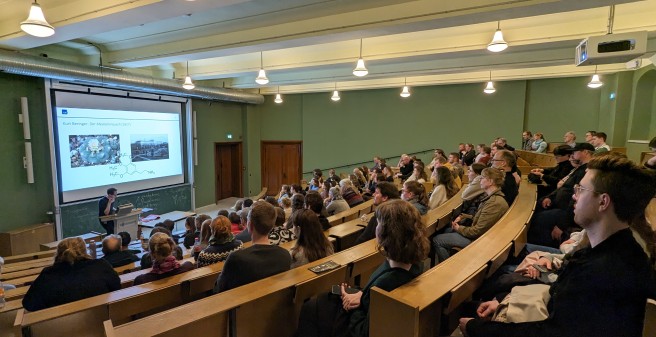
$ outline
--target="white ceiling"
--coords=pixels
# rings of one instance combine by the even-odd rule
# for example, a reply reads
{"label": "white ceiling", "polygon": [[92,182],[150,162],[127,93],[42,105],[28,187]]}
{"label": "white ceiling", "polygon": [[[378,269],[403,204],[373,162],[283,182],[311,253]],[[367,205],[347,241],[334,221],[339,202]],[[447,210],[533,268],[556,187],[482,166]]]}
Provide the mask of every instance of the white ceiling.
{"label": "white ceiling", "polygon": [[[47,53],[49,57],[96,65],[100,62],[98,49],[102,51],[103,64],[157,77],[184,78],[186,61],[193,79],[205,85],[249,89],[260,88],[263,93],[290,93],[330,91],[336,85],[343,90],[401,86],[406,79],[409,86],[487,81],[491,70],[493,79],[502,80],[588,75],[594,72],[594,67],[577,67],[573,66],[575,46],[585,37],[606,34],[610,4],[616,4],[613,33],[647,30],[650,34],[647,58],[656,52],[656,0],[639,1],[625,0],[470,0],[466,1],[317,0],[54,0],[39,0],[49,23],[55,26],[56,34],[47,38],[36,38],[23,33],[19,26],[29,11],[30,0],[0,0],[0,48],[35,54]],[[498,19],[510,47],[502,53],[491,53],[485,49],[497,26]],[[360,38],[369,75],[358,79],[351,73],[358,58]],[[260,67],[260,51],[270,83],[261,87],[254,82]],[[599,73],[612,73],[626,69],[624,63],[599,66]]]}

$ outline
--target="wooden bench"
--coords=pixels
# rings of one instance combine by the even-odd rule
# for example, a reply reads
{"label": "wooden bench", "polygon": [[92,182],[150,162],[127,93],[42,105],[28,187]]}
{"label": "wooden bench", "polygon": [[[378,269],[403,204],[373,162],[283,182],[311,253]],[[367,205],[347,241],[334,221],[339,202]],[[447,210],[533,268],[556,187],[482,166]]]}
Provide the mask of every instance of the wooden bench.
{"label": "wooden bench", "polygon": [[[84,234],[75,237],[79,237],[83,239],[87,244],[91,242],[92,240],[96,242],[97,243],[101,242],[103,238],[103,234],[96,232],[92,232]],[[40,249],[43,251],[56,250],[57,246],[62,241],[60,240],[52,242],[40,244]]]}
{"label": "wooden bench", "polygon": [[530,218],[536,199],[536,187],[525,182],[520,185],[519,195],[507,213],[486,233],[456,254],[417,278],[412,282],[389,292],[376,288],[371,289],[371,314],[370,335],[379,337],[392,336],[437,336],[449,330],[442,320],[442,316],[455,312],[457,307],[470,296],[473,291],[479,286],[486,276],[491,274],[502,262],[512,250],[513,241],[524,229]]}
{"label": "wooden bench", "polygon": [[[352,273],[364,270],[381,263],[383,258],[376,250],[375,239],[302,267],[298,268],[182,306],[119,326],[113,320],[105,322],[105,336],[142,336],[146,335],[171,336],[178,336],[198,331],[215,336],[272,336],[272,331],[281,336],[290,336],[296,328],[299,309],[304,300],[319,293],[329,291],[330,286],[356,276]],[[343,266],[332,271],[318,275],[309,271],[307,267],[320,264],[329,260],[334,261]]]}
{"label": "wooden bench", "polygon": [[41,251],[37,252],[23,254],[4,257],[5,265],[2,269],[9,267],[9,266],[19,262],[25,262],[29,261],[36,260],[53,257],[55,255],[55,251]]}
{"label": "wooden bench", "polygon": [[[193,331],[213,331],[214,335],[223,336],[230,332],[232,336],[270,336],[272,330],[277,335],[292,335],[297,322],[298,311],[303,300],[317,294],[328,291],[330,285],[338,283],[343,276],[342,272],[317,279],[313,274],[307,274],[306,267],[298,267],[311,279],[300,281],[296,284],[294,293],[290,293],[286,282],[291,282],[284,276],[276,276],[189,304],[189,308],[185,306],[114,328],[115,322],[105,322],[106,336],[135,336],[146,332],[150,335],[173,336]],[[311,264],[315,265],[326,260],[332,260],[344,265],[341,261],[349,261],[346,276],[350,284],[362,284],[368,279],[368,275],[383,262],[383,257],[375,251],[375,240],[371,240]],[[432,216],[437,219],[444,214],[452,214],[454,206],[462,204],[459,194],[450,200],[453,204],[446,203],[432,211]],[[193,317],[174,319],[170,327],[159,324],[184,313],[188,316],[189,309],[199,313]],[[354,221],[331,228],[328,232],[341,227],[354,226],[365,226]],[[257,320],[270,322],[254,325],[252,319],[243,319],[242,317],[261,317]],[[263,291],[263,286],[269,286],[268,291]],[[269,325],[272,321],[276,325]]]}
{"label": "wooden bench", "polygon": [[327,218],[329,223],[331,227],[345,222],[353,220],[364,214],[367,214],[372,212],[374,208],[374,203],[372,199],[361,204],[349,209],[331,216]]}
{"label": "wooden bench", "polygon": [[[557,165],[557,161],[553,154],[541,153],[537,153],[529,151],[519,150],[514,151],[518,156],[518,161],[517,165],[523,175],[527,175],[532,169],[539,168],[546,168],[553,167]],[[523,163],[522,160],[526,162],[527,164]]]}

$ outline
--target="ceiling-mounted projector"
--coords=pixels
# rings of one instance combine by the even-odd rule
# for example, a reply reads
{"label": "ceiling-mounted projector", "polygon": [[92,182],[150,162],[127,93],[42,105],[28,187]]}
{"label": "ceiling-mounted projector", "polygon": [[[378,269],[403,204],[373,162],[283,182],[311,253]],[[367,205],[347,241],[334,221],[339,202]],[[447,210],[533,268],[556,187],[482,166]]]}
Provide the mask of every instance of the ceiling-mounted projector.
{"label": "ceiling-mounted projector", "polygon": [[576,66],[583,65],[593,65],[617,63],[625,63],[646,53],[647,47],[647,31],[633,32],[589,37],[583,40],[576,48],[575,62]]}

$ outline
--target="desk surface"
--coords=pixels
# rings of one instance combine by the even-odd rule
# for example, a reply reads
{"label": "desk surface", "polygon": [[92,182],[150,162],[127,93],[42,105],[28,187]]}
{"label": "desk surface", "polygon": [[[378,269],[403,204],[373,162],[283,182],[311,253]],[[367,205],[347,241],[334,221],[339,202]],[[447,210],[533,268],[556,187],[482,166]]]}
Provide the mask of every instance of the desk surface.
{"label": "desk surface", "polygon": [[145,227],[154,228],[155,224],[161,222],[165,220],[171,220],[175,222],[185,219],[190,216],[195,216],[196,214],[195,212],[173,211],[159,215],[159,218],[145,223],[141,223],[140,226]]}

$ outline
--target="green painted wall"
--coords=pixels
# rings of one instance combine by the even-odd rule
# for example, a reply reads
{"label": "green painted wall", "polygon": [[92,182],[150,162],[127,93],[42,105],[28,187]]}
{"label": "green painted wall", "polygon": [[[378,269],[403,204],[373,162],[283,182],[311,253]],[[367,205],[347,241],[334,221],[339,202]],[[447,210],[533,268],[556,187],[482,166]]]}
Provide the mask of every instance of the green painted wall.
{"label": "green painted wall", "polygon": [[[215,158],[215,143],[228,142],[242,142],[244,135],[242,121],[245,107],[241,104],[222,102],[209,102],[195,99],[192,103],[192,110],[196,111],[196,122],[198,141],[198,165],[194,166],[195,182],[195,202],[198,207],[215,203],[215,188],[216,180],[214,176],[215,166],[214,162]],[[227,139],[228,132],[233,135],[233,139]]]}
{"label": "green painted wall", "polygon": [[[0,231],[6,231],[30,224],[55,221],[45,213],[54,210],[48,129],[44,93],[44,83],[43,79],[13,75],[0,72],[0,100],[2,104],[0,111],[0,125],[2,129],[0,145],[0,183],[2,193],[0,195],[0,213],[2,217],[0,224]],[[23,158],[25,154],[23,132],[23,125],[18,122],[18,115],[21,111],[20,97],[28,97],[33,156],[35,183],[28,185],[26,171],[23,167]]]}
{"label": "green painted wall", "polygon": [[[331,102],[329,92],[291,95],[283,95],[284,104],[274,104],[272,96],[267,96],[264,104],[258,106],[193,100],[193,108],[197,115],[199,165],[194,166],[196,207],[214,203],[214,143],[242,140],[245,170],[244,193],[251,196],[261,190],[260,145],[265,140],[299,140],[303,142],[303,172],[346,165],[340,172],[350,171],[355,163],[369,160],[375,155],[393,158],[389,161],[394,164],[399,154],[417,152],[422,159],[429,160],[433,148],[440,147],[448,151],[454,150],[459,142],[488,143],[496,136],[505,136],[512,145],[519,145],[521,130],[542,131],[549,141],[561,141],[564,132],[571,129],[582,137],[586,130],[607,128],[615,146],[623,146],[626,138],[634,133],[634,125],[644,125],[638,130],[650,139],[656,132],[656,91],[654,85],[646,91],[647,99],[636,100],[639,79],[654,67],[606,76],[603,90],[591,90],[586,87],[589,77],[498,82],[495,95],[482,94],[483,83],[412,88],[412,96],[406,100],[399,97],[399,88],[341,92],[342,101]],[[4,193],[0,200],[4,220],[0,225],[0,231],[51,220],[46,214],[53,206],[47,126],[43,86],[43,80],[0,73],[0,98],[4,104],[0,115],[3,131],[0,153],[3,163],[0,178]],[[28,186],[22,166],[23,147],[22,127],[17,121],[20,96],[29,96],[34,150],[36,184]],[[608,94],[616,89],[617,101],[610,101]],[[639,155],[641,145],[626,145]],[[648,113],[635,114],[636,106],[644,107]],[[226,133],[233,133],[233,140],[226,139]]]}
{"label": "green painted wall", "polygon": [[[531,80],[528,85],[527,113],[525,117],[527,129],[533,132],[540,132],[544,134],[547,141],[563,142],[563,134],[570,130],[576,133],[578,141],[583,141],[586,130],[599,130],[601,101],[601,90],[592,90],[587,87],[590,77],[575,77],[573,78],[566,78]],[[512,134],[520,136],[521,130]]]}

